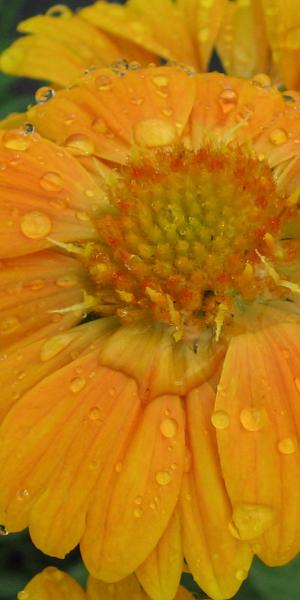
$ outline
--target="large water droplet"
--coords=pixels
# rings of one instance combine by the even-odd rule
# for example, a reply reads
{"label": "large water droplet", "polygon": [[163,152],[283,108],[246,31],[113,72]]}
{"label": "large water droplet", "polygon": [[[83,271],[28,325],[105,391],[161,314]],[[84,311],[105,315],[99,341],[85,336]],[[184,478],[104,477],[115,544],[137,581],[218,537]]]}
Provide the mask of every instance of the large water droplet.
{"label": "large water droplet", "polygon": [[214,412],[211,417],[211,421],[214,427],[220,430],[229,428],[230,420],[229,414],[222,410],[221,410]]}
{"label": "large water droplet", "polygon": [[296,444],[294,439],[290,437],[286,437],[282,439],[278,442],[278,446],[277,446],[280,453],[285,454],[294,454],[296,450]]}
{"label": "large water droplet", "polygon": [[158,484],[164,486],[170,483],[172,478],[170,474],[166,471],[158,471],[156,474],[155,478]]}
{"label": "large water droplet", "polygon": [[280,128],[276,128],[270,132],[269,137],[270,142],[275,145],[280,145],[286,142],[288,138],[286,131]]}
{"label": "large water droplet", "polygon": [[5,134],[4,139],[4,147],[8,149],[19,151],[26,151],[29,147],[31,143],[30,138],[27,137],[23,132],[13,131],[9,131]]}
{"label": "large water droplet", "polygon": [[52,228],[52,225],[50,217],[44,213],[37,211],[33,211],[27,213],[22,216],[20,223],[20,227],[23,234],[27,237],[31,239],[41,239],[47,236],[50,232]]}
{"label": "large water droplet", "polygon": [[265,415],[264,411],[259,408],[253,407],[245,407],[240,414],[240,420],[244,428],[248,431],[258,431],[264,427],[265,421]]}
{"label": "large water droplet", "polygon": [[243,540],[249,540],[258,537],[271,527],[274,522],[276,513],[273,507],[256,504],[239,504],[234,507],[232,518],[238,537]]}
{"label": "large water droplet", "polygon": [[63,186],[63,181],[61,177],[58,173],[52,172],[47,172],[41,177],[40,181],[40,185],[44,190],[52,192],[57,192],[61,190]]}
{"label": "large water droplet", "polygon": [[165,418],[161,423],[160,428],[160,430],[163,436],[167,438],[172,438],[176,436],[178,425],[177,427],[177,422],[173,419],[169,418]]}
{"label": "large water droplet", "polygon": [[44,103],[51,99],[55,94],[54,90],[51,88],[47,86],[42,86],[36,91],[35,95],[35,99],[37,103]]}
{"label": "large water droplet", "polygon": [[71,135],[67,138],[65,142],[65,146],[75,154],[79,155],[88,156],[92,155],[95,149],[94,141],[86,135],[80,133],[76,133]]}
{"label": "large water droplet", "polygon": [[100,407],[94,406],[89,409],[88,416],[91,421],[99,421],[101,416],[101,412],[99,408]]}
{"label": "large water droplet", "polygon": [[70,384],[70,389],[73,393],[77,393],[81,391],[84,387],[86,384],[86,380],[82,377],[77,377],[73,379]]}
{"label": "large water droplet", "polygon": [[135,140],[140,146],[149,147],[162,147],[174,143],[177,138],[176,130],[173,123],[164,119],[150,118],[139,121],[135,124],[133,130]]}
{"label": "large water droplet", "polygon": [[237,93],[232,89],[225,89],[220,93],[219,98],[219,103],[224,114],[226,114],[233,110],[236,106],[238,98]]}

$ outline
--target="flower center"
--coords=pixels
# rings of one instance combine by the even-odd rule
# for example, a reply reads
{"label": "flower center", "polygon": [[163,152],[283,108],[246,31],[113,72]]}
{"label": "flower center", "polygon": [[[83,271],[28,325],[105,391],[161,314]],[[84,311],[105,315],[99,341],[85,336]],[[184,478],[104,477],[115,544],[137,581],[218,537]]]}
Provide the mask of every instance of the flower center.
{"label": "flower center", "polygon": [[99,240],[89,245],[87,266],[94,284],[95,308],[101,314],[116,314],[127,322],[150,315],[156,320],[165,322],[174,328],[174,339],[181,339],[189,329],[215,325],[218,337],[224,321],[229,320],[237,303],[254,301],[260,294],[279,297],[282,292],[282,280],[272,265],[274,260],[285,261],[287,253],[280,242],[282,226],[295,210],[289,199],[278,196],[271,170],[265,162],[239,148],[221,147],[208,144],[196,152],[178,148],[145,155],[127,165],[120,173],[117,180],[108,190],[112,211],[97,218],[96,226],[99,233]]}

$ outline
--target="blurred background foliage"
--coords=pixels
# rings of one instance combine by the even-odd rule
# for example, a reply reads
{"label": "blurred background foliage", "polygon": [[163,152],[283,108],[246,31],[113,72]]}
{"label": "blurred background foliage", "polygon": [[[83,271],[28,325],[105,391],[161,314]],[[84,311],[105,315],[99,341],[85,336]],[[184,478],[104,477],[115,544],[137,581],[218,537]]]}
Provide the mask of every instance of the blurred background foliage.
{"label": "blurred background foliage", "polygon": [[[87,574],[80,560],[79,553],[77,549],[70,553],[64,561],[44,556],[31,543],[27,533],[19,533],[0,537],[0,600],[15,600],[17,594],[33,576],[46,566],[53,565],[66,570],[80,582],[84,584]],[[300,600],[300,556],[293,561],[282,568],[268,568],[256,559],[249,577],[233,600]],[[56,2],[49,0],[0,0],[0,51],[7,47],[16,36],[16,26],[18,22],[28,17],[44,12]],[[40,86],[38,82],[20,78],[12,78],[0,73],[0,119],[12,112],[25,110],[27,105],[33,103],[34,91]],[[204,596],[189,576],[185,575],[183,579],[186,586],[194,593],[197,599]],[[73,9],[91,4],[89,0],[65,0],[65,4]]]}

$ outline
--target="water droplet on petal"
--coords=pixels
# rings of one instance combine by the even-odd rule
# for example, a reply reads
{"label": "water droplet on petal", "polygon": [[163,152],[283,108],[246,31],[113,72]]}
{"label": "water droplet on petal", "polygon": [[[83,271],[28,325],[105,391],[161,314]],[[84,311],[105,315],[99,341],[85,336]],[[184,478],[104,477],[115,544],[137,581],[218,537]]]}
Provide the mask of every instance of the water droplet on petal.
{"label": "water droplet on petal", "polygon": [[174,143],[177,138],[176,130],[174,125],[172,122],[162,119],[154,118],[150,118],[139,121],[135,124],[133,130],[135,140],[139,145],[151,148],[152,147],[160,147]]}
{"label": "water droplet on petal", "polygon": [[135,499],[134,503],[138,505],[142,504],[142,498],[141,496],[137,496]]}
{"label": "water droplet on petal", "polygon": [[48,101],[55,95],[55,91],[51,88],[47,86],[42,86],[36,91],[35,95],[35,99],[37,103],[44,103]]}
{"label": "water droplet on petal", "polygon": [[241,411],[240,416],[240,420],[244,428],[248,431],[258,431],[262,429],[265,423],[266,417],[264,411],[259,408],[253,407],[246,407]]}
{"label": "water droplet on petal", "polygon": [[95,147],[93,140],[84,134],[76,133],[69,136],[65,141],[65,146],[72,152],[77,155],[89,156],[93,154]]}
{"label": "water droplet on petal", "polygon": [[61,190],[63,186],[63,181],[61,177],[58,173],[52,172],[47,172],[41,177],[40,181],[40,185],[44,190],[53,192],[57,192]]}
{"label": "water droplet on petal", "polygon": [[255,75],[252,80],[252,84],[258,86],[258,87],[267,88],[271,86],[271,80],[269,76],[263,73],[258,73],[260,74]]}
{"label": "water droplet on petal", "polygon": [[286,437],[281,439],[278,443],[278,449],[280,453],[285,454],[294,454],[296,450],[296,444],[293,438],[289,437]]}
{"label": "water droplet on petal", "polygon": [[170,418],[165,418],[161,423],[160,428],[161,434],[167,438],[172,438],[176,435],[178,426],[175,420]]}
{"label": "water droplet on petal", "polygon": [[35,130],[35,126],[33,124],[28,122],[23,124],[23,130],[26,134],[30,134],[34,132]]}
{"label": "water droplet on petal", "polygon": [[170,483],[172,478],[170,474],[166,471],[158,471],[156,474],[155,478],[158,484],[164,486]]}
{"label": "water droplet on petal", "polygon": [[9,533],[5,527],[4,525],[0,525],[0,536],[7,536]]}
{"label": "water droplet on petal", "polygon": [[234,90],[230,89],[225,89],[220,93],[219,98],[219,103],[224,114],[226,114],[233,110],[236,106],[238,98],[237,94]]}
{"label": "water droplet on petal", "polygon": [[25,501],[28,500],[30,495],[28,489],[24,488],[18,490],[16,496],[17,494],[17,499],[21,501]]}
{"label": "water droplet on petal", "polygon": [[276,128],[278,129],[274,129],[269,135],[269,141],[275,145],[280,145],[286,142],[288,137],[286,131],[280,128]]}
{"label": "water droplet on petal", "polygon": [[234,526],[236,529],[238,537],[243,540],[252,539],[258,537],[271,527],[274,522],[276,513],[273,507],[256,504],[239,504],[234,507],[232,517]]}
{"label": "water droplet on petal", "polygon": [[70,389],[73,393],[77,393],[81,391],[85,386],[86,384],[86,380],[82,377],[77,377],[73,379],[70,384]]}
{"label": "water droplet on petal", "polygon": [[110,77],[105,75],[101,75],[95,79],[95,84],[96,88],[102,91],[105,91],[110,89],[112,85],[112,81]]}
{"label": "water droplet on petal", "polygon": [[155,75],[152,79],[153,84],[158,87],[165,87],[168,85],[169,81],[168,77],[167,77],[164,75]]}
{"label": "water droplet on petal", "polygon": [[115,466],[115,471],[118,473],[120,473],[122,469],[122,464],[121,462],[117,462]]}
{"label": "water droplet on petal", "polygon": [[242,582],[243,581],[247,578],[248,574],[248,571],[244,569],[240,569],[236,571],[235,576],[237,580]]}
{"label": "water droplet on petal", "polygon": [[31,239],[41,239],[47,236],[50,232],[52,228],[52,225],[50,217],[44,213],[37,211],[33,211],[27,213],[22,216],[20,223],[20,227],[23,234],[27,237]]}
{"label": "water droplet on petal", "polygon": [[0,335],[9,335],[18,329],[20,325],[20,322],[18,318],[14,316],[10,316],[10,317],[3,318],[0,322]]}
{"label": "water droplet on petal", "polygon": [[31,144],[30,140],[23,132],[19,131],[9,131],[5,133],[4,140],[4,147],[8,149],[19,151],[26,151]]}
{"label": "water droplet on petal", "polygon": [[91,407],[88,413],[88,416],[90,420],[95,421],[99,421],[100,419],[101,414],[100,409],[96,406],[92,407]]}
{"label": "water droplet on petal", "polygon": [[71,9],[66,6],[62,4],[56,4],[48,9],[46,12],[46,15],[49,16],[57,18],[70,18],[73,14]]}
{"label": "water droplet on petal", "polygon": [[143,512],[142,508],[138,507],[134,509],[133,513],[136,519],[137,518],[141,518],[143,513]]}
{"label": "water droplet on petal", "polygon": [[61,334],[63,335],[58,335],[51,338],[45,342],[41,348],[40,355],[40,359],[43,363],[51,359],[62,351],[71,343],[72,339],[71,335],[65,334]]}
{"label": "water droplet on petal", "polygon": [[230,420],[229,414],[224,411],[220,410],[214,412],[211,417],[211,421],[213,425],[216,429],[220,429],[220,430],[229,428]]}

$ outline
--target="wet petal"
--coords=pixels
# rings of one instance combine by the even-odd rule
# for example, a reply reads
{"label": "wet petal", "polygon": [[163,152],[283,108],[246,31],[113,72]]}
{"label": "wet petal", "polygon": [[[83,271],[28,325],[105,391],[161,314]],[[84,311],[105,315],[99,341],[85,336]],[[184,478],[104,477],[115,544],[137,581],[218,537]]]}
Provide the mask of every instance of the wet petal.
{"label": "wet petal", "polygon": [[230,597],[234,595],[247,575],[251,562],[252,554],[248,545],[234,538],[228,528],[231,516],[231,508],[223,482],[216,445],[215,433],[211,421],[214,402],[214,394],[208,383],[190,392],[186,400],[187,412],[187,428],[190,448],[180,501],[183,533],[183,545],[185,557],[195,579],[201,588],[217,600]]}
{"label": "wet petal", "polygon": [[30,253],[51,245],[49,238],[64,242],[68,241],[92,239],[95,237],[95,230],[90,219],[90,214],[104,205],[103,193],[92,178],[71,155],[34,133],[27,134],[21,130],[12,130],[0,133],[0,148],[1,182],[0,187],[1,209],[1,223],[0,227],[1,239],[1,256],[14,256]]}
{"label": "wet petal", "polygon": [[[181,526],[179,516],[177,510],[175,510],[167,527],[157,545],[153,551],[146,560],[137,570],[137,575],[144,588],[153,600],[172,600],[174,597],[178,588],[183,566],[183,557],[181,537]],[[168,430],[164,430],[172,432],[172,428]]]}
{"label": "wet petal", "polygon": [[[114,455],[101,474],[97,486],[97,490],[87,516],[86,529],[81,545],[82,554],[89,571],[95,576],[106,581],[116,581],[130,573],[143,562],[156,546],[168,523],[177,501],[181,481],[184,455],[183,446],[183,414],[179,398],[175,396],[160,396],[144,408],[128,451],[118,456]],[[173,427],[171,436],[164,433],[164,422],[168,419]]]}
{"label": "wet petal", "polygon": [[258,332],[241,334],[231,340],[218,390],[215,410],[217,414],[228,414],[228,426],[222,429],[216,424],[219,449],[224,477],[233,508],[232,533],[239,538],[251,541],[254,550],[269,564],[273,565],[288,562],[299,550],[299,538],[300,493],[298,484],[300,475],[298,438],[299,432],[299,414],[297,390],[295,377],[298,373],[299,340],[299,325],[292,323],[280,324]]}
{"label": "wet petal", "polygon": [[46,567],[43,571],[34,577],[18,595],[18,599],[43,600],[86,600],[87,598],[86,594],[75,580],[66,573],[54,567]]}
{"label": "wet petal", "polygon": [[[41,108],[37,106],[28,111],[28,119],[35,124],[41,134],[65,146],[79,158],[92,155],[119,163],[125,163],[132,150],[132,144],[148,148],[167,146],[179,140],[190,114],[194,99],[195,88],[193,78],[189,78],[185,72],[172,68],[162,67],[136,71],[122,72],[124,76],[118,76],[118,69],[125,69],[122,61],[119,66],[115,66],[112,70],[104,69],[93,71],[82,80],[80,86],[75,86],[71,89],[58,92],[54,98]],[[73,114],[72,121],[67,117]]]}

